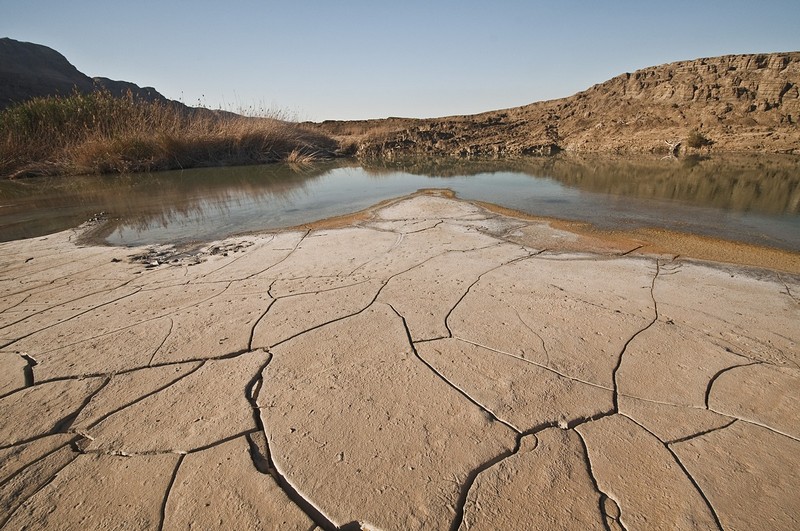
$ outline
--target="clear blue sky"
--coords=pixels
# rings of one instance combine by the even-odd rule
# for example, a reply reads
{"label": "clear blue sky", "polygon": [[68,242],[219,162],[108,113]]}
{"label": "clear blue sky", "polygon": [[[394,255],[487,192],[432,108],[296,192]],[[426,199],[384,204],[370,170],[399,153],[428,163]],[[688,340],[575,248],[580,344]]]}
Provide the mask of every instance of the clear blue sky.
{"label": "clear blue sky", "polygon": [[571,1],[451,0],[337,1],[172,1],[0,0],[0,36],[43,44],[63,53],[81,72],[153,86],[169,98],[235,110],[251,106],[282,110],[301,120],[376,118],[391,116],[425,117],[475,113],[570,95],[624,72],[672,61],[727,54],[800,50],[800,0],[765,0]]}

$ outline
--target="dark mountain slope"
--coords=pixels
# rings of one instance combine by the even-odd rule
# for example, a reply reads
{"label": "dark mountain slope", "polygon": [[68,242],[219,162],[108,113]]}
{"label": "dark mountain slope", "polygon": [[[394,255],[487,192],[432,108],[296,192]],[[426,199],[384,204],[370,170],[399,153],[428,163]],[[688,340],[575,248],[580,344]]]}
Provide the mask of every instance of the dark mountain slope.
{"label": "dark mountain slope", "polygon": [[157,99],[167,100],[152,87],[142,88],[130,82],[116,81],[101,77],[91,78],[77,70],[63,55],[48,47],[37,44],[17,41],[9,38],[0,38],[0,109],[37,97],[68,95],[74,90],[85,92],[103,89],[118,97],[130,91],[136,97],[150,101]]}

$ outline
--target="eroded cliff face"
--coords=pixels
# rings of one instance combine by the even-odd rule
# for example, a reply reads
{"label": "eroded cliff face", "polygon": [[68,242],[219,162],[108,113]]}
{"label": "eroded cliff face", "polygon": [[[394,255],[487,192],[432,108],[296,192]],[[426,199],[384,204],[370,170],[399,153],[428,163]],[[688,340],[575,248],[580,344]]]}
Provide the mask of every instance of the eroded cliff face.
{"label": "eroded cliff face", "polygon": [[645,100],[660,104],[697,105],[707,108],[709,116],[722,116],[732,112],[742,114],[761,112],[756,123],[767,123],[771,120],[774,125],[794,121],[797,116],[791,117],[791,113],[800,111],[796,81],[800,68],[798,64],[799,53],[764,55],[738,55],[669,64],[622,75],[589,90],[586,94],[596,93],[629,101]]}
{"label": "eroded cliff face", "polygon": [[338,136],[362,157],[393,157],[406,154],[472,156],[545,155],[564,150],[576,152],[652,152],[665,151],[680,141],[686,150],[686,138],[695,130],[714,143],[707,150],[800,153],[800,52],[755,55],[733,55],[672,63],[623,74],[570,97],[521,107],[469,116],[458,116],[435,119],[395,119],[352,122],[324,122],[320,127]]}
{"label": "eroded cliff face", "polygon": [[798,119],[800,115],[800,53],[763,55],[737,55],[675,63],[624,74],[566,100],[556,107],[560,114],[559,132],[565,149],[580,151],[593,151],[595,143],[602,149],[629,149],[647,151],[663,146],[665,141],[673,142],[684,139],[691,130],[698,130],[714,142],[714,148],[728,150],[789,151],[798,147]]}

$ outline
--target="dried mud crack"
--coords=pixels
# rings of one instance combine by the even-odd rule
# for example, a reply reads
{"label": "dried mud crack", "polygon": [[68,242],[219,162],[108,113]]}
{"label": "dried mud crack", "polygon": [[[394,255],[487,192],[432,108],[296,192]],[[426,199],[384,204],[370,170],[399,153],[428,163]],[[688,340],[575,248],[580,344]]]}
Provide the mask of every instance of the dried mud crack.
{"label": "dried mud crack", "polygon": [[[649,247],[627,241],[578,253],[579,234],[563,248],[564,230],[507,216],[432,191],[381,204],[348,223],[240,237],[200,247],[195,254],[174,252],[166,262],[123,260],[118,249],[76,245],[72,231],[6,244],[0,274],[0,522],[2,529],[65,527],[213,528],[348,529],[519,529],[542,528],[621,529],[798,528],[800,513],[793,495],[798,491],[800,384],[800,313],[794,276],[645,253]],[[142,248],[131,254],[148,257],[159,250]]]}

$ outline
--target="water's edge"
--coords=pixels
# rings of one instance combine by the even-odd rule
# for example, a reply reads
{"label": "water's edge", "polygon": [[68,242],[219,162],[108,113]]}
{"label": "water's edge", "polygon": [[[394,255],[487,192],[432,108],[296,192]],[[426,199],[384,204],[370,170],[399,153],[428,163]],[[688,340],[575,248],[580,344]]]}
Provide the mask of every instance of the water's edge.
{"label": "water's edge", "polygon": [[424,160],[360,165],[344,161],[299,168],[286,165],[216,168],[124,176],[28,180],[23,183],[0,183],[0,241],[36,236],[73,227],[101,212],[109,220],[104,231],[110,244],[127,246],[160,243],[185,243],[220,239],[230,235],[280,229],[352,213],[388,199],[407,195],[423,188],[451,189],[459,198],[489,203],[539,217],[585,222],[603,230],[629,230],[653,227],[800,252],[800,157],[748,157],[665,160],[651,158],[569,157],[498,161],[458,161]]}

